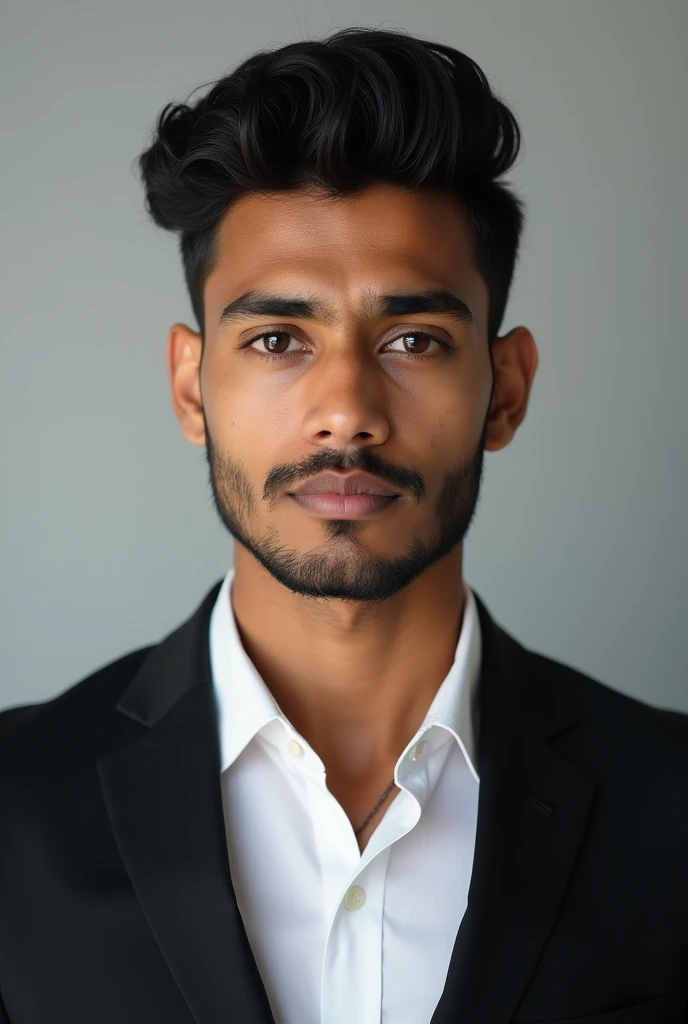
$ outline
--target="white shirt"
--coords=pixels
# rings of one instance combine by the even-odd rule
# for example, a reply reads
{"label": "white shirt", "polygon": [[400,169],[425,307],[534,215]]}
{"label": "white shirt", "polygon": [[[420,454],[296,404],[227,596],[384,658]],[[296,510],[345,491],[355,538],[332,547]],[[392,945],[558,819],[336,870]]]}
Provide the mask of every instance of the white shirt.
{"label": "white shirt", "polygon": [[233,569],[229,569],[210,617],[210,654],[221,750],[221,780],[231,878],[249,942],[277,1024],[428,1024],[442,993],[457,932],[466,907],[476,833],[479,780],[476,768],[475,702],[481,655],[480,621],[473,593],[464,582],[466,604],[455,659],[430,706],[424,722],[397,761],[394,778],[400,791],[388,806],[362,853],[344,810],[327,788],[324,764],[316,752],[286,719],[242,646],[231,604]]}

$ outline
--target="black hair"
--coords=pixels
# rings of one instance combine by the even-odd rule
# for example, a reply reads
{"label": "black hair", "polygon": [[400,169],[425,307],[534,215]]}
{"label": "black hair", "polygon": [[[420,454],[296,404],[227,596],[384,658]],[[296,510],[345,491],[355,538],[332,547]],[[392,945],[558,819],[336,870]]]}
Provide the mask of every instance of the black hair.
{"label": "black hair", "polygon": [[473,240],[473,264],[486,283],[489,295],[488,340],[496,337],[503,317],[514,270],[524,216],[524,201],[496,179],[513,165],[521,143],[520,131],[513,113],[494,95],[482,70],[472,59],[454,48],[400,32],[353,27],[342,29],[321,40],[304,40],[256,53],[212,85],[206,95],[195,103],[168,103],[158,115],[152,143],[137,159],[145,187],[147,211],[158,226],[180,233],[180,251],[193,310],[204,335],[203,286],[215,263],[218,224],[234,199],[248,192],[276,192],[314,186],[333,198],[359,193],[372,184],[385,181],[413,189],[443,190],[458,198]]}

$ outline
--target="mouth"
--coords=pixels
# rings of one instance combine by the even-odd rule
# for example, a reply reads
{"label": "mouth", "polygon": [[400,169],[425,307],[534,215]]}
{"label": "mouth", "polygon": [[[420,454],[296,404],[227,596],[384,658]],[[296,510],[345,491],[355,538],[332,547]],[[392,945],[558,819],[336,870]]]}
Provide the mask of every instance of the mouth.
{"label": "mouth", "polygon": [[378,494],[360,493],[346,495],[332,492],[316,493],[292,494],[288,496],[308,512],[322,518],[357,519],[366,518],[384,511],[398,501],[400,495],[391,496]]}

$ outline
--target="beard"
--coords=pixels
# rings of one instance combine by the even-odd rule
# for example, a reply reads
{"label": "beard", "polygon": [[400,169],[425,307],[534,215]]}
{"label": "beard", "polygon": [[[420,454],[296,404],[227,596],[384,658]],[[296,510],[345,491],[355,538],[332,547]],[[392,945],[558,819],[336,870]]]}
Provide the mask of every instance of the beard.
{"label": "beard", "polygon": [[[203,411],[206,441],[205,448],[213,500],[220,519],[233,538],[247,549],[277,581],[296,594],[316,598],[332,598],[363,602],[378,602],[390,599],[464,540],[476,511],[483,474],[484,444],[488,423],[486,414],[479,440],[469,457],[459,462],[446,474],[429,515],[429,539],[414,539],[405,551],[393,556],[385,556],[369,551],[361,536],[367,526],[365,520],[320,519],[326,538],[319,548],[304,554],[279,542],[277,529],[272,524],[262,532],[255,527],[257,503],[249,475],[241,462],[229,454],[219,452],[213,443]],[[283,497],[286,483],[334,468],[362,470],[392,483],[405,493],[410,491],[417,504],[425,500],[425,486],[419,473],[392,465],[369,448],[336,450],[322,448],[299,466],[279,466],[268,475],[263,493],[269,508],[271,500]]]}

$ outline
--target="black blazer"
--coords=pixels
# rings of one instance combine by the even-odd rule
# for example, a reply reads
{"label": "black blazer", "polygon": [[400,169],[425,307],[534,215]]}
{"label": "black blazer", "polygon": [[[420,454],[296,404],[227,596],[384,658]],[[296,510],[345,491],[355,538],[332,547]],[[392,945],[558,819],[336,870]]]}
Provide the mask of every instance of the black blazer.
{"label": "black blazer", "polygon": [[[274,1019],[245,932],[230,879],[220,788],[219,756],[209,662],[208,619],[222,581],[217,582],[190,618],[160,643],[128,653],[45,703],[8,709],[0,715],[0,1019],[26,1024],[269,1024]],[[431,1024],[497,1024],[564,1021],[568,1024],[688,1024],[688,715],[647,705],[521,645],[494,621],[476,594],[483,640],[478,759],[480,786],[476,847],[466,912],[458,931],[444,990]]]}

